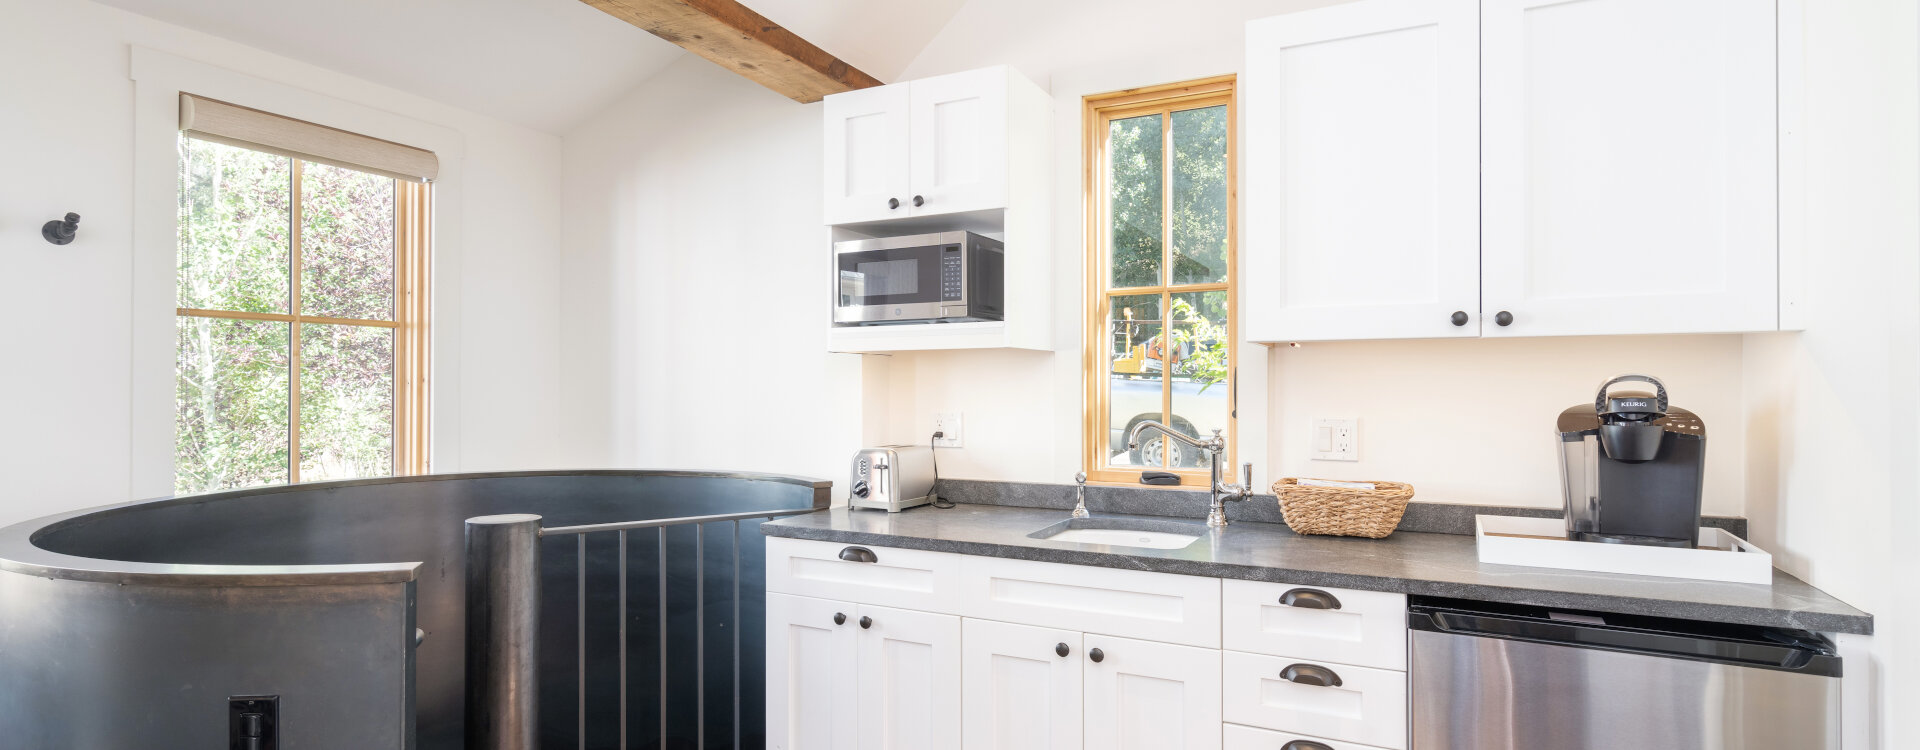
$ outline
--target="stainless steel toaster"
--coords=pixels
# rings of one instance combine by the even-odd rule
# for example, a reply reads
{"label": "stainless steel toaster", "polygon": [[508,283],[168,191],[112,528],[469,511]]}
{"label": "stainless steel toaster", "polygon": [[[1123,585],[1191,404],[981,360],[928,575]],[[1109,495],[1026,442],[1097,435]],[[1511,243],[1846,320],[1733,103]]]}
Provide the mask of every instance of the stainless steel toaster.
{"label": "stainless steel toaster", "polygon": [[894,512],[931,503],[934,495],[934,473],[931,447],[924,445],[893,445],[867,448],[857,452],[852,460],[849,507],[881,509]]}

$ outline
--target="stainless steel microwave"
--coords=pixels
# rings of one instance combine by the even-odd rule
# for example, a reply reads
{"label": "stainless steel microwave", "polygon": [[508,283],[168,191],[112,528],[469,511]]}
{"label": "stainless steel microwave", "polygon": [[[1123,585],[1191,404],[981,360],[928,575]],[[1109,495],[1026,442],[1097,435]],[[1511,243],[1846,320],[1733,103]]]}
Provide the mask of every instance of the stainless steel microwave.
{"label": "stainless steel microwave", "polygon": [[1004,320],[1004,249],[1001,241],[970,232],[951,232],[840,242],[835,244],[836,284],[834,325],[845,326],[940,322],[993,321]]}

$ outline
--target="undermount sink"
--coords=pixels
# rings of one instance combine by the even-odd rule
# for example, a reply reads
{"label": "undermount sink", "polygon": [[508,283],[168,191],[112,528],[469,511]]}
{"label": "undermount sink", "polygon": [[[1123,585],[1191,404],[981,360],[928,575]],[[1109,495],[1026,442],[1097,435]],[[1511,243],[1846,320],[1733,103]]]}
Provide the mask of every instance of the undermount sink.
{"label": "undermount sink", "polygon": [[1043,539],[1051,541],[1170,550],[1185,548],[1206,533],[1205,528],[1189,523],[1123,518],[1097,518],[1070,519],[1053,524],[1029,534],[1029,538]]}

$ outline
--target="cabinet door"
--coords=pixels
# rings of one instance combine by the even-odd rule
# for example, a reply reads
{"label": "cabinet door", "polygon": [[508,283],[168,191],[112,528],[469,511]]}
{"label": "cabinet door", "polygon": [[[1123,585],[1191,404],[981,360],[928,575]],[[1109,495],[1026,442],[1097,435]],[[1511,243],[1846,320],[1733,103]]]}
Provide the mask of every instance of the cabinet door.
{"label": "cabinet door", "polygon": [[960,617],[864,605],[859,606],[858,637],[858,747],[862,750],[958,750],[960,746]]}
{"label": "cabinet door", "polygon": [[1247,336],[1253,341],[1278,341],[1476,336],[1479,328],[1477,0],[1361,0],[1351,3],[1254,21],[1247,25],[1247,70],[1244,76],[1247,234],[1244,256]]}
{"label": "cabinet door", "polygon": [[1006,207],[1007,195],[1009,69],[1001,66],[911,81],[911,200],[914,216]]}
{"label": "cabinet door", "polygon": [[1033,627],[963,618],[962,672],[963,746],[968,750],[1078,750],[1082,745],[1082,635],[1077,632]]}
{"label": "cabinet door", "polygon": [[855,746],[857,696],[852,687],[856,678],[857,608],[848,603],[771,593],[766,595],[766,637],[767,743],[770,750],[842,750]]}
{"label": "cabinet door", "polygon": [[904,83],[870,88],[829,96],[824,101],[825,125],[824,129],[825,223],[836,224],[909,217],[909,115],[910,85]]}
{"label": "cabinet door", "polygon": [[[1089,634],[1082,639],[1087,651],[1081,660],[1084,678],[1084,740],[1087,747],[1120,750],[1219,750],[1221,746],[1221,651]],[[1090,658],[1098,648],[1102,658],[1097,663]]]}
{"label": "cabinet door", "polygon": [[[1775,3],[1746,0],[1486,0],[1483,18],[1484,297],[1485,335],[1504,336],[1769,330],[1778,327],[1775,43]],[[1512,315],[1507,327],[1492,322],[1501,310]]]}

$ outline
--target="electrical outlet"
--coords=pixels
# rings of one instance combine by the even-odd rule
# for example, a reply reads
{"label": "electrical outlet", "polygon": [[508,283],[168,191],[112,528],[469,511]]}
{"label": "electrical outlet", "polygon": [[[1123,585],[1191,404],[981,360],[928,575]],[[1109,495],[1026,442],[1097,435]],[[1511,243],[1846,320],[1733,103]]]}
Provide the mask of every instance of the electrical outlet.
{"label": "electrical outlet", "polygon": [[1357,418],[1319,418],[1314,421],[1312,434],[1310,436],[1311,460],[1358,462],[1359,429]]}
{"label": "electrical outlet", "polygon": [[934,446],[941,448],[963,448],[963,433],[962,414],[958,412],[935,413],[933,432],[940,432],[943,436],[934,440]]}

